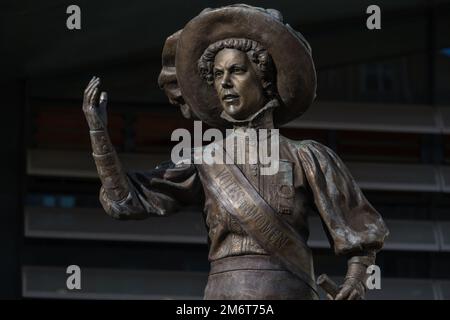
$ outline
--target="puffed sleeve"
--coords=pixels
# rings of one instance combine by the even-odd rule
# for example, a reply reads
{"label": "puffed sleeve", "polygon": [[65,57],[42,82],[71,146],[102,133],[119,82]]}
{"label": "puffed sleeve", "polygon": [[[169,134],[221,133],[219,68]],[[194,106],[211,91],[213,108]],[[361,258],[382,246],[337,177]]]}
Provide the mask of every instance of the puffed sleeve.
{"label": "puffed sleeve", "polygon": [[381,216],[366,199],[347,168],[341,160],[332,150],[317,142],[311,140],[307,140],[300,143],[298,154],[307,180],[313,194],[315,205],[325,227],[326,232],[331,244],[338,255],[369,251],[376,251],[380,250],[389,232]]}
{"label": "puffed sleeve", "polygon": [[166,215],[177,211],[180,207],[190,205],[200,204],[203,198],[203,193],[196,168],[193,164],[183,164],[175,165],[171,162],[166,162],[147,172],[128,172],[127,177],[130,187],[130,191],[127,197],[120,201],[114,201],[109,199],[102,186],[100,190],[100,201],[107,214],[116,219],[142,219],[152,215]]}

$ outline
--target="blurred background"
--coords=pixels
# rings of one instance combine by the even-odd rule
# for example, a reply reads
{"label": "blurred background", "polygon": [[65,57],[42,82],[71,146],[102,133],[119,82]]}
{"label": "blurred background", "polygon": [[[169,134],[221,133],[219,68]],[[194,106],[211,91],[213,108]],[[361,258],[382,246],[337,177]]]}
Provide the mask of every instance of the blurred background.
{"label": "blurred background", "polygon": [[[178,109],[170,105],[157,85],[163,41],[206,7],[216,7],[234,3],[229,1],[83,1],[41,0],[0,4],[1,84],[2,123],[0,127],[2,182],[0,186],[0,298],[41,298],[194,299],[202,297],[209,265],[207,258],[207,235],[199,208],[185,208],[177,214],[163,218],[156,217],[141,221],[115,221],[104,213],[98,201],[99,181],[91,155],[88,131],[81,109],[83,90],[93,75],[102,77],[102,89],[109,93],[109,130],[124,165],[131,169],[149,170],[170,156],[170,135],[175,128],[191,128],[191,121],[184,119]],[[392,232],[377,260],[382,272],[381,289],[368,292],[368,299],[450,299],[450,1],[399,0],[393,1],[331,0],[297,1],[249,1],[245,3],[279,10],[290,25],[301,32],[311,44],[318,75],[317,100],[305,115],[281,128],[283,134],[297,140],[314,139],[334,149],[348,166],[369,200],[385,219]],[[310,217],[311,236],[309,243],[314,250],[316,275],[325,272],[341,283],[347,261],[333,255],[317,217]],[[66,267],[73,264],[81,266],[82,290],[69,291],[66,287]],[[66,9],[71,3],[81,7],[81,30],[68,30]],[[366,9],[371,3],[381,7],[381,30],[368,30]]]}

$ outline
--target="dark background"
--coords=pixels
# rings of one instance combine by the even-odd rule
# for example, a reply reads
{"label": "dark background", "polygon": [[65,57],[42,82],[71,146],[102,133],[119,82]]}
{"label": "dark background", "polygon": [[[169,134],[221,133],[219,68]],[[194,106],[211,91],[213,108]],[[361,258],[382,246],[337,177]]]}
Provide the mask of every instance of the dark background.
{"label": "dark background", "polygon": [[[162,47],[167,36],[180,29],[205,7],[214,7],[234,3],[227,1],[69,1],[43,0],[0,3],[1,97],[2,115],[0,129],[1,148],[0,221],[0,297],[5,298],[182,298],[201,298],[208,269],[206,235],[199,209],[190,207],[171,217],[127,222],[113,220],[105,215],[98,202],[99,181],[90,154],[88,130],[81,111],[82,92],[93,75],[102,77],[102,89],[109,93],[109,128],[115,145],[127,168],[149,169],[169,157],[171,132],[176,128],[191,126],[157,87]],[[297,140],[314,139],[334,149],[347,164],[370,201],[386,219],[391,234],[377,260],[382,272],[382,289],[369,291],[369,299],[450,299],[450,1],[387,0],[377,1],[345,0],[285,1],[246,1],[250,4],[281,10],[285,21],[301,32],[311,44],[318,75],[317,99],[307,114],[282,128],[282,134]],[[345,272],[345,260],[334,256],[325,238],[317,217],[312,217],[310,244],[314,250],[317,275],[325,271],[339,281]],[[66,287],[66,267],[73,263],[82,269],[82,290],[69,292]],[[381,7],[382,30],[366,29],[366,7],[375,3]],[[82,30],[68,30],[66,8],[73,3],[81,7]]]}

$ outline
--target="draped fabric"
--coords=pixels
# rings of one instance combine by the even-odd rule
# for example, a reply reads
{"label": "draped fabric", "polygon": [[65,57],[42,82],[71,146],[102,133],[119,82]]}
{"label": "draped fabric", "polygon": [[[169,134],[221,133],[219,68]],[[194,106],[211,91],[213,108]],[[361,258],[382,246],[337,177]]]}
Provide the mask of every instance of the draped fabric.
{"label": "draped fabric", "polygon": [[350,252],[379,250],[383,245],[384,240],[388,233],[385,223],[380,215],[367,200],[344,164],[332,150],[314,141],[305,141],[300,144],[298,153],[308,184],[312,191],[315,205],[325,225],[332,245],[337,254],[344,254]]}
{"label": "draped fabric", "polygon": [[[282,215],[304,238],[308,238],[308,216],[318,213],[325,227],[325,231],[336,254],[357,254],[367,251],[377,251],[381,248],[388,231],[380,215],[367,200],[344,164],[332,150],[313,140],[293,141],[280,136],[280,158],[285,166],[284,171],[272,176],[257,176],[252,165],[240,166],[243,173],[277,213]],[[203,205],[210,243],[210,261],[232,255],[253,254],[264,254],[264,250],[242,231],[239,225],[220,204],[210,197],[208,181],[203,181],[195,165],[191,164],[175,165],[171,162],[167,162],[148,172],[136,172],[128,173],[131,191],[127,198],[119,202],[115,202],[108,199],[102,188],[100,194],[100,200],[107,213],[118,219],[141,219],[153,214],[158,215],[166,215],[177,211],[184,206],[196,204]],[[281,194],[285,181],[292,181],[295,192],[291,197]],[[286,175],[292,175],[292,179],[286,179]]]}

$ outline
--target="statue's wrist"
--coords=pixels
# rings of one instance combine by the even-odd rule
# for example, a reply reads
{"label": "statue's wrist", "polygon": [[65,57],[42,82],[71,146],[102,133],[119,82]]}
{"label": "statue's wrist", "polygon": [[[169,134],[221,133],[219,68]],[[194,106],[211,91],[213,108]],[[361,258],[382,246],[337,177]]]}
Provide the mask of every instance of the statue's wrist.
{"label": "statue's wrist", "polygon": [[375,252],[371,251],[363,254],[351,256],[348,260],[348,266],[350,266],[352,264],[359,264],[365,266],[366,268],[370,266],[371,265],[375,264],[375,260],[376,256]]}
{"label": "statue's wrist", "polygon": [[92,131],[106,131],[106,128],[101,124],[97,124],[98,123],[94,124],[88,124],[89,130]]}
{"label": "statue's wrist", "polygon": [[367,267],[364,265],[356,263],[351,263],[353,264],[348,264],[347,275],[346,273],[345,279],[355,279],[364,283],[367,275],[366,274]]}
{"label": "statue's wrist", "polygon": [[110,140],[108,132],[105,130],[90,130],[91,145],[92,147],[93,153],[97,155],[101,155],[113,152],[114,148]]}
{"label": "statue's wrist", "polygon": [[352,256],[347,263],[348,264],[347,273],[345,279],[355,279],[361,282],[365,286],[366,281],[367,277],[367,273],[366,271],[369,266],[375,264],[375,252],[369,252],[364,254]]}
{"label": "statue's wrist", "polygon": [[104,122],[97,114],[90,112],[85,112],[84,114],[90,131],[95,131],[106,130],[107,128]]}
{"label": "statue's wrist", "polygon": [[129,191],[129,185],[125,174],[122,169],[121,165],[116,153],[113,151],[106,154],[100,155],[93,153],[93,157],[96,164],[100,180],[102,181],[102,185],[109,199],[115,201],[119,201],[123,199],[128,195]]}

